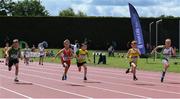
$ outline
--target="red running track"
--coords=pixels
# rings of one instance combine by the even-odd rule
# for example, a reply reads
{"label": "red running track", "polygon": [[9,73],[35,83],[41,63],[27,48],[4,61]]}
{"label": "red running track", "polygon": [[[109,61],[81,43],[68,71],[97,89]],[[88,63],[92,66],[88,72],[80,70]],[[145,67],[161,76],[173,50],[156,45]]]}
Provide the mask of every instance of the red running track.
{"label": "red running track", "polygon": [[14,74],[14,69],[9,73],[7,66],[0,62],[0,98],[27,98],[31,99],[38,98],[85,98],[93,99],[100,98],[180,98],[180,74],[176,73],[167,73],[164,83],[160,83],[160,74],[161,73],[157,72],[137,71],[137,75],[139,79],[138,81],[132,81],[132,74],[125,74],[125,69],[119,69],[95,67],[88,67],[88,81],[84,82],[83,79],[83,72],[78,72],[76,65],[72,65],[68,73],[68,80],[64,81],[61,80],[62,75],[63,71],[63,67],[59,64],[49,63],[45,63],[44,66],[40,66],[35,62],[27,66],[20,62],[20,71],[19,76],[20,82],[16,84],[13,82]]}

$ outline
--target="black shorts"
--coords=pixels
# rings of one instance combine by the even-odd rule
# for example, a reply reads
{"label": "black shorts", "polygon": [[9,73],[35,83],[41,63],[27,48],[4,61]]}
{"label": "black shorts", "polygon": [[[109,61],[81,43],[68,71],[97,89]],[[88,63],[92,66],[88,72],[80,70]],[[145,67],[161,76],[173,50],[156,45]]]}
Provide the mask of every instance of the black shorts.
{"label": "black shorts", "polygon": [[11,67],[16,64],[20,62],[19,61],[18,59],[9,59],[8,66]]}
{"label": "black shorts", "polygon": [[44,58],[44,55],[40,55],[40,58]]}
{"label": "black shorts", "polygon": [[78,63],[77,61],[77,66],[80,67],[84,65],[85,63],[86,65],[86,62]]}

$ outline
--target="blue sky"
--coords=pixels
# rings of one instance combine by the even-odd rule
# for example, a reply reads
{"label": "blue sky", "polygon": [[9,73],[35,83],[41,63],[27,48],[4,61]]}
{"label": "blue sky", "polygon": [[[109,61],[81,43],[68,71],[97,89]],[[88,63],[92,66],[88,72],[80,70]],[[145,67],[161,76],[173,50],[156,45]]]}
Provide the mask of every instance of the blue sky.
{"label": "blue sky", "polygon": [[41,0],[42,3],[46,8],[49,11],[50,15],[54,16],[58,15],[59,11],[70,7],[74,9],[75,12],[79,12],[77,11],[80,10],[84,12],[89,16],[108,16],[129,17],[129,15],[128,2],[133,4],[137,10],[140,16],[150,17],[154,17],[162,15],[167,15],[180,16],[180,1],[178,0]]}

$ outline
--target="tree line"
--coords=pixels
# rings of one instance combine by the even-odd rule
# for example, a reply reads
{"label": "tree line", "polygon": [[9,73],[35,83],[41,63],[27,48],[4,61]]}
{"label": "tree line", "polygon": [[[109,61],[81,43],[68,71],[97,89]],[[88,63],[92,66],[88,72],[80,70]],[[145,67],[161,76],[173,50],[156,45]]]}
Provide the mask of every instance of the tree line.
{"label": "tree line", "polygon": [[[49,12],[47,11],[49,10],[46,10],[45,6],[43,6],[41,1],[39,0],[26,0],[16,1],[16,2],[12,0],[0,0],[0,16],[50,16]],[[75,12],[72,8],[68,8],[59,12],[59,16],[73,16],[82,17],[87,16],[84,12],[80,11],[77,12],[79,13],[75,13]]]}
{"label": "tree line", "polygon": [[[43,7],[41,0],[23,0],[19,1],[7,0],[0,0],[0,16],[50,16],[49,11],[48,13],[48,9],[47,11],[44,5]],[[65,9],[61,11],[59,11],[59,16],[65,17],[68,16],[83,17],[87,17],[87,14],[85,12],[81,11],[78,11],[76,14],[75,12],[72,8],[69,8]],[[176,17],[171,15],[165,16],[167,15],[161,15],[158,17],[156,18],[178,18],[180,17]],[[141,17],[143,17],[142,15]]]}

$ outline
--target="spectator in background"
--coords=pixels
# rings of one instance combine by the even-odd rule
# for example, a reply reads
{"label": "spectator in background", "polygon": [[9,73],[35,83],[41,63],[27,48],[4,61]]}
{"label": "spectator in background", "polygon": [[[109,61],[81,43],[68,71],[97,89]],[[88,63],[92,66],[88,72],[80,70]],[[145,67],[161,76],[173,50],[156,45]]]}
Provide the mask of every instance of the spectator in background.
{"label": "spectator in background", "polygon": [[46,52],[46,57],[50,57],[50,51],[48,49]]}
{"label": "spectator in background", "polygon": [[39,61],[39,65],[43,65],[43,61],[46,53],[45,54],[45,50],[44,46],[39,46],[39,55],[40,53]]}
{"label": "spectator in background", "polygon": [[35,45],[33,45],[33,47],[31,49],[32,52],[35,52],[36,50]]}
{"label": "spectator in background", "polygon": [[117,42],[116,41],[112,41],[112,45],[115,50],[117,47]]}
{"label": "spectator in background", "polygon": [[109,57],[112,56],[114,57],[114,51],[115,51],[113,46],[111,45],[108,49],[108,53]]}
{"label": "spectator in background", "polygon": [[50,52],[50,56],[53,57],[55,56],[54,51],[52,49]]}
{"label": "spectator in background", "polygon": [[24,45],[27,47],[24,49],[24,63],[27,65],[29,65],[30,58],[30,54],[31,50],[28,45],[29,44]]}
{"label": "spectator in background", "polygon": [[[36,52],[36,49],[34,44],[31,49],[31,52]],[[30,62],[32,62],[34,61],[32,60],[36,58],[34,56],[33,59],[31,58]]]}
{"label": "spectator in background", "polygon": [[146,51],[147,53],[151,53],[152,47],[148,42],[146,45]]}
{"label": "spectator in background", "polygon": [[75,40],[75,44],[71,44],[73,51],[73,53],[76,53],[79,48],[79,45],[78,40]]}

